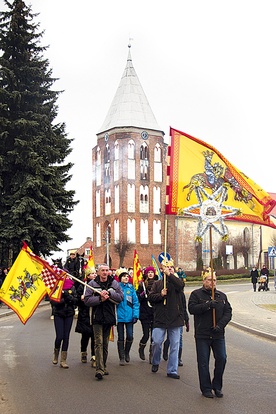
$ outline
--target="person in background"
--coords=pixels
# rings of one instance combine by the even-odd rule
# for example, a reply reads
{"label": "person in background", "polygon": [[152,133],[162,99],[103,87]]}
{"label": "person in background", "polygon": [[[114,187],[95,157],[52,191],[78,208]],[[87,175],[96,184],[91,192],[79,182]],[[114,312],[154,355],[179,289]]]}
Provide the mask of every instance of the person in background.
{"label": "person in background", "polygon": [[167,366],[167,376],[171,378],[177,379],[181,378],[178,374],[178,359],[181,325],[183,328],[184,322],[183,293],[184,281],[174,274],[174,265],[172,260],[168,260],[164,259],[162,263],[163,271],[163,279],[155,281],[149,293],[149,298],[150,302],[154,307],[154,316],[152,336],[152,372],[155,373],[158,371],[161,358],[162,345],[166,334],[167,333],[170,343],[170,349]]}
{"label": "person in background", "polygon": [[143,335],[140,341],[139,346],[139,357],[143,360],[145,360],[145,355],[144,351],[147,343],[150,338],[149,359],[149,363],[151,363],[152,357],[152,345],[151,343],[152,339],[153,317],[154,310],[148,299],[149,293],[155,280],[158,280],[154,267],[149,266],[144,269],[143,274],[143,281],[140,282],[137,290],[137,294],[140,305],[140,310],[139,319],[141,323]]}
{"label": "person in background", "polygon": [[186,279],[186,275],[184,270],[180,267],[179,267],[177,271],[177,274],[180,279],[183,279],[184,283],[185,286]]}
{"label": "person in background", "polygon": [[84,302],[86,306],[93,307],[92,312],[92,321],[95,343],[96,371],[95,377],[99,380],[102,380],[104,375],[108,375],[109,373],[106,368],[108,353],[108,349],[110,333],[112,326],[116,325],[115,304],[120,303],[123,299],[123,292],[118,282],[111,276],[109,276],[109,266],[106,264],[99,264],[97,271],[97,275],[95,279],[89,282],[89,286],[93,287],[93,290],[87,288],[84,298]]}
{"label": "person in background", "polygon": [[[197,357],[197,361],[200,389],[204,397],[209,398],[214,398],[213,389],[215,394],[219,398],[223,397],[222,389],[223,381],[223,374],[225,369],[227,356],[226,354],[225,335],[225,328],[232,317],[232,309],[227,297],[223,292],[216,290],[216,276],[207,274],[203,280],[203,286],[191,292],[189,299],[188,306],[189,313],[194,315],[194,332]],[[209,367],[211,349],[215,360],[214,375],[211,381]],[[211,297],[214,291],[214,298]]]}
{"label": "person in background", "polygon": [[128,270],[124,268],[117,269],[117,273],[122,291],[124,296],[122,301],[117,305],[117,328],[118,340],[117,342],[119,359],[119,363],[121,366],[125,365],[125,362],[130,363],[130,357],[129,353],[133,342],[133,332],[134,324],[138,321],[139,315],[139,309],[140,307],[137,295],[134,288],[132,284],[129,283],[129,279]]}
{"label": "person in background", "polygon": [[75,312],[75,308],[77,304],[77,297],[76,290],[74,286],[74,281],[67,276],[64,283],[61,297],[60,302],[58,302],[51,300],[52,311],[54,318],[54,324],[55,328],[56,336],[54,344],[54,352],[52,361],[55,366],[58,362],[58,360],[60,349],[61,348],[60,368],[69,368],[66,361],[67,359],[67,353],[69,345],[69,339]]}
{"label": "person in background", "polygon": [[[92,319],[90,313],[92,308],[85,305],[84,300],[84,296],[86,292],[87,286],[80,284],[77,290],[78,304],[78,314],[76,326],[74,331],[81,334],[81,343],[80,341],[81,349],[81,363],[87,363],[87,352],[89,341],[90,340],[91,357],[90,361],[92,367],[96,367],[95,356],[94,334],[93,332]],[[84,281],[86,284],[90,282],[90,280],[94,280],[97,274],[96,274],[95,270],[88,267],[86,267],[85,272],[85,276]]]}
{"label": "person in background", "polygon": [[256,292],[256,288],[259,276],[258,270],[257,270],[256,266],[253,266],[253,267],[250,274],[251,280],[251,282],[253,286],[253,291]]}
{"label": "person in background", "polygon": [[270,289],[268,289],[269,279],[269,271],[266,266],[267,265],[263,265],[263,266],[260,272],[260,277],[262,276],[266,276],[265,289],[266,291]]}

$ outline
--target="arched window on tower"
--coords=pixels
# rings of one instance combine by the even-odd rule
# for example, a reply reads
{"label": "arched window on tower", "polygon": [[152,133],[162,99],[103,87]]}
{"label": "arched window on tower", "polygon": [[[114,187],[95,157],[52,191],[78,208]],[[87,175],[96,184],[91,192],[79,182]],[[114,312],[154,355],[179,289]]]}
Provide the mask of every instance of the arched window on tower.
{"label": "arched window on tower", "polygon": [[135,212],[135,185],[133,184],[128,184],[127,202],[127,211],[130,212]]}
{"label": "arched window on tower", "polygon": [[96,200],[95,198],[96,206],[96,217],[100,217],[100,204],[101,206],[100,199],[100,192],[98,189],[96,192]]}
{"label": "arched window on tower", "polygon": [[154,188],[153,186],[153,213],[156,214],[160,214],[161,212],[161,192],[160,187],[155,186]]}
{"label": "arched window on tower", "polygon": [[97,147],[96,156],[96,186],[101,185],[101,151],[99,147]]}
{"label": "arched window on tower", "polygon": [[135,219],[128,219],[127,222],[127,240],[131,243],[136,243],[136,223]]}
{"label": "arched window on tower", "polygon": [[160,145],[157,143],[154,149],[154,181],[158,182],[162,182],[163,179],[162,174],[162,151]]}
{"label": "arched window on tower", "polygon": [[149,150],[148,146],[144,141],[140,148],[140,179],[143,180],[149,180]]}
{"label": "arched window on tower", "polygon": [[148,220],[145,220],[141,219],[140,224],[140,243],[143,244],[147,244],[149,243],[148,236]]}
{"label": "arched window on tower", "polygon": [[111,194],[110,189],[106,189],[108,190],[105,190],[105,215],[107,215],[111,214]]}
{"label": "arched window on tower", "polygon": [[119,242],[120,238],[120,231],[119,224],[119,220],[115,220],[114,223],[114,242],[115,244]]}
{"label": "arched window on tower", "polygon": [[135,180],[135,144],[133,140],[130,140],[128,143],[128,179],[132,179]]}
{"label": "arched window on tower", "polygon": [[115,213],[119,213],[120,209],[120,205],[119,203],[120,199],[119,196],[120,194],[119,189],[119,185],[116,185],[114,188],[114,211]]}
{"label": "arched window on tower", "polygon": [[114,144],[114,181],[117,181],[119,178],[119,145],[117,139]]}
{"label": "arched window on tower", "polygon": [[154,220],[153,223],[153,244],[161,244],[161,221],[159,220]]}
{"label": "arched window on tower", "polygon": [[147,186],[142,186],[141,184],[140,189],[140,212],[143,213],[149,213],[149,187]]}
{"label": "arched window on tower", "polygon": [[101,234],[101,227],[100,223],[97,223],[96,226],[96,246],[99,247],[101,246],[102,235]]}
{"label": "arched window on tower", "polygon": [[104,151],[104,182],[105,184],[109,184],[110,182],[110,149],[109,144],[106,144]]}

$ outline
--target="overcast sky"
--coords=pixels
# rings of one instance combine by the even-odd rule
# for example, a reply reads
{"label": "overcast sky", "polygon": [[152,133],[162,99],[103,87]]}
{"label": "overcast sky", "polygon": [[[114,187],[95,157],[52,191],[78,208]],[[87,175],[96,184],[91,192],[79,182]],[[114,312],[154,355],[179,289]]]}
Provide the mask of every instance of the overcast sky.
{"label": "overcast sky", "polygon": [[[97,1],[83,0],[78,2],[71,0],[33,0],[25,2],[32,5],[32,10],[39,13],[40,29],[45,31],[41,44],[50,46],[44,56],[48,58],[54,76],[60,78],[55,84],[55,90],[65,90],[58,102],[59,108],[58,120],[66,123],[68,136],[75,139],[70,159],[74,164],[71,188],[76,189],[76,198],[81,201],[71,216],[73,226],[68,233],[72,238],[72,242],[60,246],[64,249],[78,247],[84,243],[87,236],[92,236],[91,201],[91,150],[96,144],[96,135],[104,120],[121,79],[127,60],[129,38],[131,38],[131,53],[134,67],[160,127],[165,133],[165,141],[169,142],[169,126],[199,138],[214,146],[233,164],[240,169],[268,192],[276,192],[275,172],[276,102],[276,47],[275,1],[235,0],[229,2],[222,0],[173,0],[164,4],[158,0],[142,0],[138,1],[114,0]],[[2,11],[4,2],[0,0]]]}

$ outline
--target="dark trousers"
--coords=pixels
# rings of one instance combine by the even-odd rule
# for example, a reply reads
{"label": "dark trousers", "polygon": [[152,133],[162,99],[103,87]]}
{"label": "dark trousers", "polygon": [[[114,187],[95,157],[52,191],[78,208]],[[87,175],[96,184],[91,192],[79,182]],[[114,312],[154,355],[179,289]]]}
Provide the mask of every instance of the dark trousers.
{"label": "dark trousers", "polygon": [[57,316],[54,316],[54,324],[56,333],[55,346],[56,349],[60,349],[62,342],[62,346],[61,350],[63,351],[67,351],[68,350],[70,333],[73,321],[73,316],[65,317],[65,318]]}
{"label": "dark trousers", "polygon": [[86,352],[88,347],[89,341],[90,340],[91,340],[91,344],[90,342],[91,348],[91,356],[95,355],[94,335],[93,331],[90,333],[83,332],[81,335],[81,352]]}
{"label": "dark trousers", "polygon": [[[226,363],[227,356],[226,354],[225,339],[207,339],[195,338],[196,345],[197,359],[199,379],[201,392],[203,393],[210,390],[215,389],[221,390],[223,382],[223,375]],[[212,381],[211,381],[209,369],[210,355],[211,349],[215,360],[214,375]]]}
{"label": "dark trousers", "polygon": [[140,343],[145,344],[147,343],[149,339],[152,335],[152,322],[141,320],[142,329],[143,335],[140,341]]}
{"label": "dark trousers", "polygon": [[107,359],[108,353],[108,348],[111,325],[104,325],[94,324],[93,327],[95,343],[95,347],[96,369],[96,373],[101,373],[103,376],[106,366]]}

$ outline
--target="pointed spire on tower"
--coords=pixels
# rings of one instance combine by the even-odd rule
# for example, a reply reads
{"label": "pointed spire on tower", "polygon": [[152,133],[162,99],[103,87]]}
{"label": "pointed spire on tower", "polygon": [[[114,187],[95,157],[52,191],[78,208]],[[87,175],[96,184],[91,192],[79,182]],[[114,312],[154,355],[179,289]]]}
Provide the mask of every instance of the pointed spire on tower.
{"label": "pointed spire on tower", "polygon": [[118,88],[114,97],[107,115],[103,124],[98,133],[104,132],[117,127],[135,127],[160,131],[161,130],[152,111],[148,101],[138,78],[133,65],[130,51],[131,47],[130,39],[129,38],[127,63]]}

